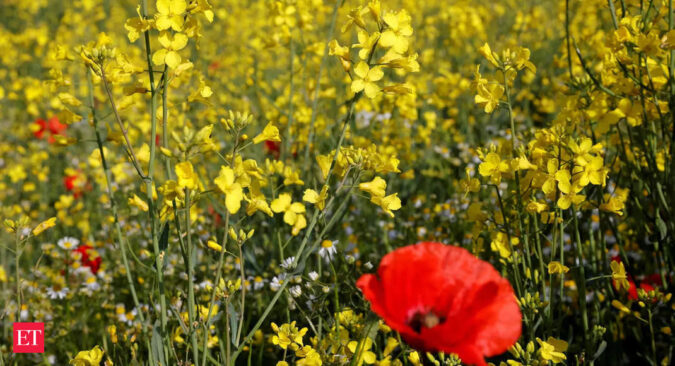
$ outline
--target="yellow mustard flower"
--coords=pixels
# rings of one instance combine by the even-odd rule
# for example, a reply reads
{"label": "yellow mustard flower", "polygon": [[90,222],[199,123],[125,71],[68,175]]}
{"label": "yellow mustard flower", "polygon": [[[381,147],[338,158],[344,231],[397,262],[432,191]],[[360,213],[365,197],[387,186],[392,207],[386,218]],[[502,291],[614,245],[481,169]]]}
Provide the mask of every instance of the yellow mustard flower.
{"label": "yellow mustard flower", "polygon": [[272,211],[276,213],[284,213],[284,222],[293,227],[292,232],[293,235],[297,235],[299,231],[306,227],[306,219],[304,215],[306,208],[301,202],[293,202],[290,193],[281,193],[279,197],[272,201],[271,206]]}
{"label": "yellow mustard flower", "polygon": [[156,6],[159,13],[155,15],[155,24],[158,30],[162,31],[171,28],[176,31],[181,31],[184,24],[184,14],[187,8],[187,4],[185,0],[157,0]]}
{"label": "yellow mustard flower", "polygon": [[84,351],[80,351],[70,362],[71,365],[80,366],[98,366],[104,355],[103,351],[98,347],[100,346],[96,346],[90,350]]}
{"label": "yellow mustard flower", "polygon": [[382,68],[378,66],[371,68],[365,62],[360,61],[354,69],[355,77],[351,84],[351,88],[352,92],[357,93],[363,91],[368,98],[374,98],[380,90],[380,88],[375,82],[381,79],[384,75]]}
{"label": "yellow mustard flower", "polygon": [[182,33],[178,33],[172,34],[168,31],[162,31],[158,37],[159,41],[163,48],[160,49],[154,52],[152,56],[152,60],[154,64],[160,66],[165,64],[171,68],[175,68],[180,64],[182,59],[178,51],[182,50],[188,44],[188,37]]}
{"label": "yellow mustard flower", "polygon": [[175,171],[177,178],[178,188],[196,189],[198,186],[198,178],[194,170],[192,164],[188,161],[187,161],[176,164]]}
{"label": "yellow mustard flower", "polygon": [[214,182],[221,192],[225,194],[225,203],[230,214],[235,214],[241,208],[241,202],[244,198],[243,190],[240,184],[235,181],[235,174],[233,169],[229,167],[221,166],[219,174],[214,180]]}

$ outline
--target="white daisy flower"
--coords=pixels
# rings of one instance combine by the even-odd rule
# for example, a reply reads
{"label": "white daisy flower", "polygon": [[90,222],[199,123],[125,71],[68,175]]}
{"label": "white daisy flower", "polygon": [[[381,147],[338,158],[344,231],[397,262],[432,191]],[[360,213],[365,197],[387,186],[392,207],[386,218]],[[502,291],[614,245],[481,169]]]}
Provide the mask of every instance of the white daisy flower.
{"label": "white daisy flower", "polygon": [[270,288],[274,291],[277,291],[283,284],[285,280],[286,276],[285,274],[281,274],[281,275],[273,277],[273,278],[270,284]]}
{"label": "white daisy flower", "polygon": [[319,274],[315,271],[311,271],[308,275],[312,281],[316,281],[319,277]]}
{"label": "white daisy flower", "polygon": [[295,259],[296,258],[292,256],[285,259],[284,260],[281,264],[280,266],[286,270],[291,269],[292,266]]}
{"label": "white daisy flower", "polygon": [[338,241],[335,241],[325,240],[321,242],[321,248],[319,249],[319,253],[322,258],[327,261],[327,262],[331,260],[336,253],[337,249],[336,244],[337,246]]}
{"label": "white daisy flower", "polygon": [[48,287],[47,290],[47,294],[50,299],[62,299],[66,297],[66,296],[69,291],[67,287],[57,288],[52,287]]}
{"label": "white daisy flower", "polygon": [[97,281],[97,277],[93,275],[87,276],[84,282],[84,286],[88,289],[94,291],[98,290],[101,286],[100,285]]}
{"label": "white daisy flower", "polygon": [[57,243],[58,246],[65,250],[72,250],[77,248],[80,242],[78,239],[71,237],[64,237],[60,239],[59,239]]}
{"label": "white daisy flower", "polygon": [[300,286],[298,285],[291,287],[289,291],[294,298],[301,296],[302,292],[302,290]]}

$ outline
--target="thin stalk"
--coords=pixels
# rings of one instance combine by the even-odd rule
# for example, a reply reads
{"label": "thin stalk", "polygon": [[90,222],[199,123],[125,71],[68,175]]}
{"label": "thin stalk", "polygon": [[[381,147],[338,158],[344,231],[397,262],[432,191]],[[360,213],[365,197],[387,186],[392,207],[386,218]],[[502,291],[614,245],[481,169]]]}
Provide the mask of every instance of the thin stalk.
{"label": "thin stalk", "polygon": [[[571,49],[570,37],[569,22],[570,13],[569,4],[569,0],[565,0],[565,22],[566,42],[567,52],[568,70],[571,83],[575,81],[573,74],[572,64]],[[613,0],[608,0],[611,1]]]}
{"label": "thin stalk", "polygon": [[648,321],[650,333],[650,342],[653,361],[654,364],[657,364],[658,362],[656,350],[656,346],[654,329],[653,325],[651,308],[648,307],[647,312],[648,310]]}
{"label": "thin stalk", "polygon": [[582,323],[584,328],[582,333],[587,354],[591,355],[590,343],[588,340],[589,323],[588,318],[586,298],[586,288],[585,269],[582,243],[580,237],[579,225],[577,215],[576,207],[573,204],[572,208],[573,212],[573,219],[575,231],[576,249],[577,258],[576,259],[579,270],[579,306],[581,307],[582,317]]}
{"label": "thin stalk", "polygon": [[[523,237],[526,256],[526,261],[522,264],[528,266],[528,268],[532,268],[531,261],[531,253],[529,241],[529,234],[523,230],[524,227],[522,215],[523,207],[522,196],[520,186],[519,170],[514,171],[515,178],[517,199],[517,213],[519,234]],[[517,136],[515,125],[514,112],[513,114],[511,96],[507,78],[505,75],[504,80],[505,93],[507,100],[508,111],[511,129],[512,141],[512,158],[517,158],[517,150],[519,142]]]}
{"label": "thin stalk", "polygon": [[[330,26],[325,42],[324,51],[317,75],[315,85],[315,87],[312,105],[312,111],[309,128],[307,143],[305,149],[305,162],[309,162],[309,157],[310,149],[314,136],[314,125],[316,120],[318,108],[318,103],[320,88],[320,82],[321,78],[329,52],[329,44],[333,35],[337,17],[339,6],[342,0],[336,0],[333,10]],[[305,163],[305,171],[311,168],[311,164]]]}
{"label": "thin stalk", "polygon": [[139,175],[143,179],[147,179],[143,172],[138,161],[138,159],[135,153],[128,136],[128,132],[125,127],[122,121],[115,103],[110,86],[107,79],[105,75],[104,67],[101,67],[101,79],[103,83],[104,89],[107,95],[116,120],[122,132],[125,141],[127,152],[129,156],[134,167]]}
{"label": "thin stalk", "polygon": [[[225,224],[223,236],[221,243],[221,250],[219,254],[219,258],[216,271],[216,280],[210,297],[207,320],[210,319],[212,310],[215,302],[216,291],[222,277],[225,251],[227,251],[228,234],[229,228],[230,214],[229,210],[226,210],[225,219]],[[230,167],[234,165],[237,149],[238,134],[236,135],[234,140],[235,142],[233,148],[230,164]],[[227,331],[228,341],[227,346],[229,351],[230,344],[229,338],[230,334],[229,327],[229,318],[226,314],[226,320],[228,323],[228,327]],[[227,355],[225,364],[229,365],[229,352],[228,350]],[[202,365],[206,366],[206,358],[205,355],[202,359]],[[245,287],[244,280],[243,278],[241,284],[243,289]],[[206,338],[204,341],[204,347],[206,350]],[[240,266],[243,266],[243,261],[240,261]],[[227,303],[225,311],[227,312]],[[243,311],[242,313],[242,320],[243,318]]]}
{"label": "thin stalk", "polygon": [[293,122],[293,104],[294,82],[294,75],[293,71],[294,59],[294,43],[291,35],[289,42],[289,69],[290,74],[289,93],[289,109],[287,118],[288,120],[286,125],[282,161],[285,161],[290,154],[290,150],[292,146],[291,135],[291,126]]}
{"label": "thin stalk", "polygon": [[21,255],[20,240],[20,231],[17,227],[15,234],[15,264],[16,294],[17,308],[17,312],[15,320],[17,322],[21,322],[21,310],[22,302],[20,270],[20,259]]}
{"label": "thin stalk", "polygon": [[[134,304],[140,310],[140,303],[136,292],[134,283],[126,253],[126,249],[124,243],[124,239],[119,221],[116,203],[114,199],[112,188],[112,176],[106,160],[103,145],[103,141],[100,133],[98,129],[98,121],[95,108],[93,92],[93,83],[91,74],[91,70],[88,70],[89,101],[91,108],[92,116],[97,143],[101,159],[101,163],[106,180],[106,187],[109,198],[114,221],[115,230],[121,253],[127,279]],[[138,315],[141,322],[145,323],[143,312],[139,310]]]}
{"label": "thin stalk", "polygon": [[244,323],[245,305],[246,288],[245,283],[245,278],[244,260],[242,247],[244,243],[239,243],[238,247],[239,247],[240,268],[241,284],[240,312],[240,317],[239,324],[235,341],[235,343],[238,347]]}
{"label": "thin stalk", "polygon": [[186,188],[185,191],[186,228],[188,264],[188,312],[190,335],[193,351],[194,362],[197,363],[199,359],[199,353],[197,336],[195,324],[196,320],[195,298],[194,291],[194,249],[191,238],[191,199],[190,197],[191,193],[190,189]]}

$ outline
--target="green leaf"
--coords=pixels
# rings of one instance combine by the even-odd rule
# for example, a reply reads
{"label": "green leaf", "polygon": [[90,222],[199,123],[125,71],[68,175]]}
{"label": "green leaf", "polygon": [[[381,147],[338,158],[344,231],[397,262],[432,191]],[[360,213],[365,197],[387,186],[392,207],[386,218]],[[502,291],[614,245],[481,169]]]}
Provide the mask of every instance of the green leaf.
{"label": "green leaf", "polygon": [[170,227],[170,222],[168,221],[164,224],[159,241],[159,247],[160,251],[165,251],[168,246],[169,233]]}
{"label": "green leaf", "polygon": [[660,239],[663,240],[666,238],[668,229],[666,224],[661,217],[658,208],[656,211],[656,226],[658,230],[660,235]]}

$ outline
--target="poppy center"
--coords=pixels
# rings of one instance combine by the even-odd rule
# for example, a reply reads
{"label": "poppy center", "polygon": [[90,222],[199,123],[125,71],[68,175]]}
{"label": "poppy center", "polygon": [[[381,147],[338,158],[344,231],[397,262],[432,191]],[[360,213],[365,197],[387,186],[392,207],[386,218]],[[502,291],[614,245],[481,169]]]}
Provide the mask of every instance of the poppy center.
{"label": "poppy center", "polygon": [[423,327],[428,328],[432,328],[444,322],[446,320],[442,317],[440,317],[432,311],[426,312],[417,312],[408,320],[408,324],[415,332],[420,333]]}

